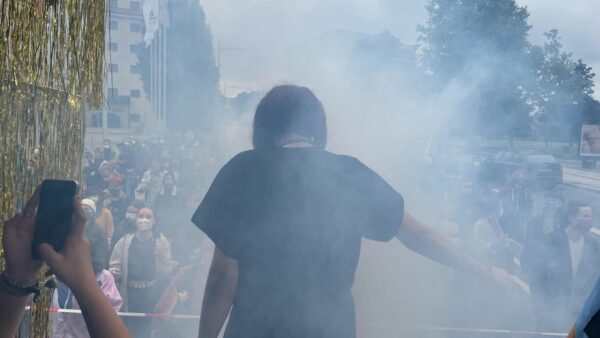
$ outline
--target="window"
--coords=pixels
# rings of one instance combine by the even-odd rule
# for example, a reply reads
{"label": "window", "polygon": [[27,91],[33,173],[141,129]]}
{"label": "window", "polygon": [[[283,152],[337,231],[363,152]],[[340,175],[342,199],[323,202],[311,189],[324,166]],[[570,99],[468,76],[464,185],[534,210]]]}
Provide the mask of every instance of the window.
{"label": "window", "polygon": [[133,74],[139,74],[139,70],[138,65],[131,65],[130,68],[130,72]]}
{"label": "window", "polygon": [[139,98],[140,96],[140,90],[138,89],[132,89],[130,92],[130,96],[132,97]]}
{"label": "window", "polygon": [[107,127],[110,128],[119,128],[121,127],[121,123],[120,118],[116,113],[110,112],[109,112],[107,116]]}
{"label": "window", "polygon": [[114,42],[110,42],[109,45],[109,50],[112,51],[116,51],[114,52],[118,51],[118,44]]}
{"label": "window", "polygon": [[110,7],[113,8],[118,8],[118,0],[110,0]]}
{"label": "window", "polygon": [[113,63],[109,64],[109,68],[108,66],[110,72],[114,73],[118,72],[118,64],[114,64]]}
{"label": "window", "polygon": [[108,96],[111,97],[111,96],[114,97],[118,96],[118,89],[116,88],[108,88]]}
{"label": "window", "polygon": [[130,52],[133,53],[138,53],[140,50],[140,45],[138,44],[131,44],[130,47]]}
{"label": "window", "polygon": [[110,20],[109,24],[109,28],[112,30],[117,30],[118,28],[118,21],[112,20]]}
{"label": "window", "polygon": [[135,11],[139,11],[140,9],[140,2],[138,1],[130,1],[130,9]]}
{"label": "window", "polygon": [[130,31],[133,32],[141,32],[141,25],[138,23],[131,23],[130,26]]}
{"label": "window", "polygon": [[141,121],[140,116],[139,114],[130,114],[129,117],[129,122],[132,123],[132,122],[136,123]]}

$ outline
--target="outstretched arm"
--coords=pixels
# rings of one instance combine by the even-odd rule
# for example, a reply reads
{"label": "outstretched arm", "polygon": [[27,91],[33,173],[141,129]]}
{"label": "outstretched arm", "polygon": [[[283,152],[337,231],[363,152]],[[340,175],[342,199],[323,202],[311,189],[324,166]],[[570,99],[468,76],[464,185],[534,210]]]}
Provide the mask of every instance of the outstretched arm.
{"label": "outstretched arm", "polygon": [[237,287],[237,283],[239,274],[238,267],[238,262],[234,259],[226,255],[217,247],[215,247],[213,258],[208,277],[203,301],[200,321],[199,338],[217,338],[218,335],[227,317],[232,306]]}
{"label": "outstretched arm", "polygon": [[511,285],[512,281],[506,272],[503,270],[489,266],[470,256],[462,252],[459,248],[432,229],[428,227],[411,215],[405,212],[402,225],[396,237],[409,249],[418,253],[441,264],[464,271],[468,271],[483,277],[493,277],[499,284]]}

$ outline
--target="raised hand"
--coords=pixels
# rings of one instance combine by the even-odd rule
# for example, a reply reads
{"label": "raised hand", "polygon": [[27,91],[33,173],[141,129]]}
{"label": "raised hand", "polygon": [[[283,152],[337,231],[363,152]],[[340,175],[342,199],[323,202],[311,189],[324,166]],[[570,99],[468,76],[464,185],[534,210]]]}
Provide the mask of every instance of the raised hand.
{"label": "raised hand", "polygon": [[37,275],[42,264],[42,260],[33,260],[31,253],[31,248],[35,226],[35,222],[40,189],[39,186],[27,202],[23,211],[4,223],[3,230],[3,240],[2,238],[6,264],[4,274],[13,281],[22,284],[30,285],[34,283]]}
{"label": "raised hand", "polygon": [[95,275],[92,266],[90,244],[84,237],[84,232],[86,221],[79,197],[73,198],[73,205],[75,212],[73,218],[73,225],[72,230],[65,242],[65,246],[60,252],[56,252],[51,245],[44,243],[39,246],[39,252],[43,259],[51,269],[56,276],[73,290],[77,290],[91,286],[95,286]]}

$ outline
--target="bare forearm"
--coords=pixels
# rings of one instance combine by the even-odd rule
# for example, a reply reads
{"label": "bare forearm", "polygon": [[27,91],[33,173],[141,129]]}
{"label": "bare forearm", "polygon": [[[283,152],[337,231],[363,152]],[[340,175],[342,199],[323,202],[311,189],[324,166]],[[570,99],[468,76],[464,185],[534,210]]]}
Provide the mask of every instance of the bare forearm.
{"label": "bare forearm", "polygon": [[87,286],[77,291],[73,290],[76,298],[80,306],[89,333],[92,338],[107,338],[111,337],[124,338],[132,337],[121,320],[118,316],[108,300],[99,288],[93,282],[92,286]]}
{"label": "bare forearm", "polygon": [[15,296],[8,293],[0,287],[0,337],[14,337],[18,329],[26,304],[30,296]]}
{"label": "bare forearm", "polygon": [[199,338],[216,338],[218,335],[231,309],[237,285],[237,279],[233,280],[230,278],[213,276],[209,275],[205,291],[202,307],[202,312],[200,321]]}
{"label": "bare forearm", "polygon": [[450,267],[483,275],[487,274],[487,268],[484,264],[462,252],[459,248],[435,231],[425,225],[409,214],[405,213],[404,220],[400,230],[396,237],[409,249],[418,253],[439,263]]}

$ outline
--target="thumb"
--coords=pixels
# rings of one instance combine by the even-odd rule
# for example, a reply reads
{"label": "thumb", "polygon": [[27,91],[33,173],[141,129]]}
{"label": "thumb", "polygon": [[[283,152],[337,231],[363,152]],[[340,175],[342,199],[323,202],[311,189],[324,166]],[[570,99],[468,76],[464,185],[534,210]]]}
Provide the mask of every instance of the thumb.
{"label": "thumb", "polygon": [[46,243],[42,243],[38,248],[38,250],[44,261],[51,267],[56,266],[54,265],[60,264],[61,259],[62,261],[62,256],[54,250],[52,246]]}

